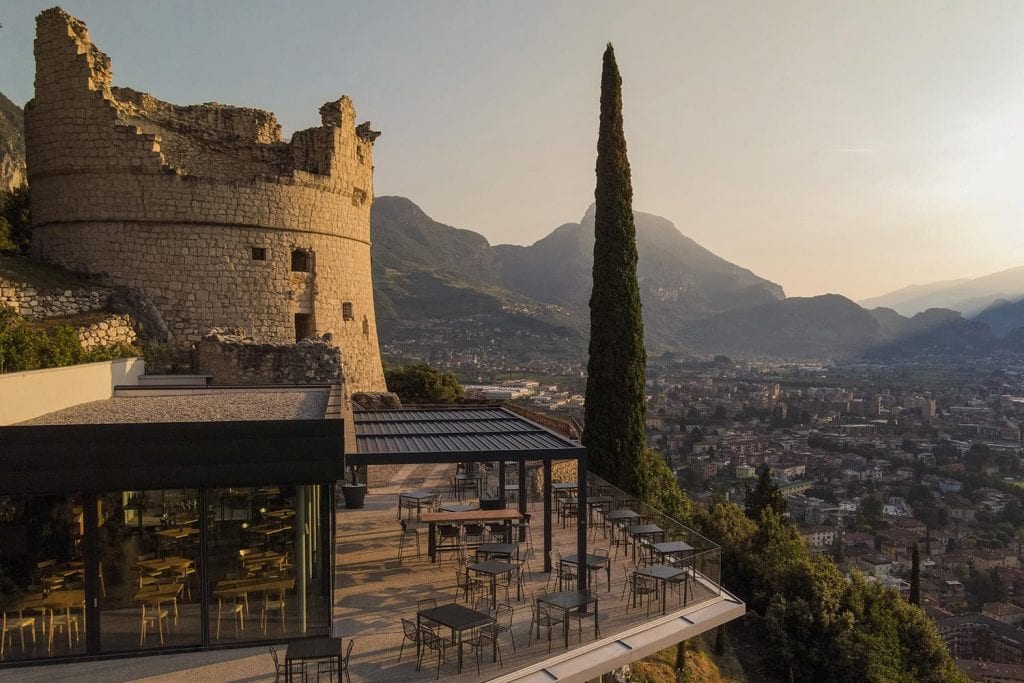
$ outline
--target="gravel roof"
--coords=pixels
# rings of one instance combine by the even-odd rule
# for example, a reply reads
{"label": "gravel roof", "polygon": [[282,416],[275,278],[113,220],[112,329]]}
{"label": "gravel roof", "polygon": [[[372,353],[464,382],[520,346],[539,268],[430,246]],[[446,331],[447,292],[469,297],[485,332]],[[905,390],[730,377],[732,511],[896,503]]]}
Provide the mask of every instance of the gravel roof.
{"label": "gravel roof", "polygon": [[47,425],[196,422],[323,419],[328,401],[329,390],[319,389],[287,391],[214,392],[160,396],[125,396],[85,403],[43,415],[21,423],[23,425]]}

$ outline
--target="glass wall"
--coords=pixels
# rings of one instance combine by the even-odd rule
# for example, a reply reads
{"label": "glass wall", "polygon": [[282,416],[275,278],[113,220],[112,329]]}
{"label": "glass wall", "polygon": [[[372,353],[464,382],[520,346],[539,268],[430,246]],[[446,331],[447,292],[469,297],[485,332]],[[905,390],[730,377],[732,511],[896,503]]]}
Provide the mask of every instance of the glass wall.
{"label": "glass wall", "polygon": [[287,486],[201,489],[130,490],[43,496],[0,496],[0,664],[22,660],[286,639],[330,634],[330,562],[332,505],[330,485]]}
{"label": "glass wall", "polygon": [[329,631],[329,608],[325,540],[331,531],[320,522],[329,519],[322,511],[328,488],[321,486],[282,486],[278,487],[211,489],[208,496],[207,575],[211,599],[209,611],[210,643],[294,637]]}
{"label": "glass wall", "polygon": [[201,592],[198,580],[200,565],[199,493],[197,489],[172,489],[168,490],[120,491],[101,494],[99,501],[97,535],[98,540],[101,649],[105,652],[116,652],[136,649],[200,645],[202,640]]}
{"label": "glass wall", "polygon": [[78,493],[58,496],[0,496],[0,638],[0,662],[85,653],[85,584],[82,540],[85,531],[82,498]]}

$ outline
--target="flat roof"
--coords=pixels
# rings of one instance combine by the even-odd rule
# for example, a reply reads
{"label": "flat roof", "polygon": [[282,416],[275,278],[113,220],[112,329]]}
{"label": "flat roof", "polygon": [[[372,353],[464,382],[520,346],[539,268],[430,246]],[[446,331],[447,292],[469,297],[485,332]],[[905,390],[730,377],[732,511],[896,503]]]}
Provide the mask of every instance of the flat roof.
{"label": "flat roof", "polygon": [[169,391],[151,388],[143,395],[117,395],[112,398],[84,403],[53,412],[19,423],[26,426],[43,425],[61,425],[211,422],[324,419],[329,393],[328,387],[315,387],[283,390],[274,388],[239,390],[231,388],[197,388],[184,391],[179,387]]}
{"label": "flat roof", "polygon": [[362,464],[420,460],[437,462],[442,458],[486,460],[526,455],[538,458],[577,458],[586,451],[580,444],[504,408],[496,407],[468,408],[417,408],[386,410],[360,410],[353,413],[357,448],[354,457],[351,453],[348,460]]}

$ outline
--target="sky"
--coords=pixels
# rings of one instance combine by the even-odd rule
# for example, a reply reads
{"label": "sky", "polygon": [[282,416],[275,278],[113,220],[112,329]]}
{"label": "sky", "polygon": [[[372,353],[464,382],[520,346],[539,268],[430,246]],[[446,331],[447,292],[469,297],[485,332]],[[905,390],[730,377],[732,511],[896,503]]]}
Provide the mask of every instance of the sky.
{"label": "sky", "polygon": [[[563,223],[579,221],[593,198],[601,56],[606,42],[613,41],[623,81],[625,127],[633,176],[635,209],[664,216],[707,249],[782,286],[791,297],[836,292],[858,299],[917,283],[978,276],[1024,263],[1024,2],[1010,1],[704,2],[500,1],[178,0],[65,0],[63,8],[87,23],[93,41],[112,58],[114,81],[178,104],[212,101],[273,110],[287,135],[319,123],[318,107],[344,93],[353,98],[359,117],[383,132],[374,151],[376,194],[408,196],[437,221],[483,233],[491,243],[531,244]],[[20,105],[32,97],[34,16],[51,2],[0,0],[0,91]]]}

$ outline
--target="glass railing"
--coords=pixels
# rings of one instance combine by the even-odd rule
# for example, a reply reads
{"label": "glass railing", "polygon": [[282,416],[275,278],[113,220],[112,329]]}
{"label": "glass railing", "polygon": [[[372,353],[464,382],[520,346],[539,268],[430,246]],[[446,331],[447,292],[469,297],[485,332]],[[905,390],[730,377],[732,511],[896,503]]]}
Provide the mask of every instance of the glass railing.
{"label": "glass railing", "polygon": [[660,540],[667,542],[682,541],[694,549],[686,556],[695,572],[696,578],[715,595],[721,594],[721,547],[709,539],[657,509],[641,501],[593,473],[588,473],[588,495],[592,497],[607,496],[615,499],[611,509],[627,509],[636,511],[639,515],[634,524],[651,524],[661,528],[663,533],[659,534]]}

